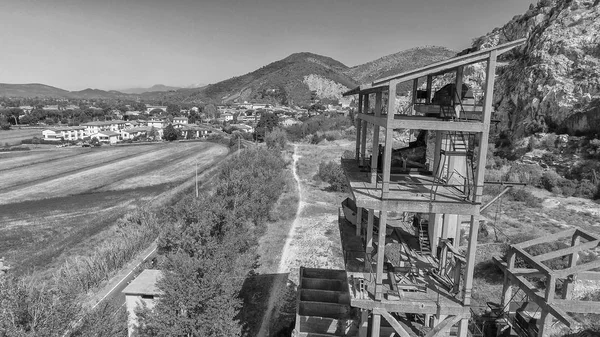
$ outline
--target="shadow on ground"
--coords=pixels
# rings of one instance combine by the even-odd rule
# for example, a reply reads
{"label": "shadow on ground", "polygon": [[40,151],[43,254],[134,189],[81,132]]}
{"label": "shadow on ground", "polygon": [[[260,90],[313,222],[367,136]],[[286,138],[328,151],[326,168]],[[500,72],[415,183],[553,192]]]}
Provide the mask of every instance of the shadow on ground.
{"label": "shadow on ground", "polygon": [[242,325],[242,336],[253,337],[258,335],[263,320],[268,308],[271,289],[276,289],[272,296],[277,296],[272,309],[271,318],[267,329],[269,337],[275,336],[278,337],[291,336],[294,325],[296,310],[297,284],[289,280],[289,273],[282,273],[280,274],[271,274],[251,275],[246,278],[240,292],[240,297],[242,300],[242,307],[237,318]]}

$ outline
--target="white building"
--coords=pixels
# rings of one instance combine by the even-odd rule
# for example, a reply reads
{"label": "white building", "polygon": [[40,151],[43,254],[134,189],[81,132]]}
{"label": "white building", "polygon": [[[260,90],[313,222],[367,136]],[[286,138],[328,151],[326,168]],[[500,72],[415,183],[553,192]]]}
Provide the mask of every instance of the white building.
{"label": "white building", "polygon": [[86,131],[85,130],[86,136],[90,136],[98,133],[102,131],[107,131],[118,132],[126,127],[126,121],[95,121],[81,124],[81,126],[85,127]]}
{"label": "white building", "polygon": [[162,276],[161,270],[146,269],[137,277],[121,292],[125,294],[128,317],[128,336],[133,336],[136,328],[138,325],[137,316],[135,312],[136,308],[145,306],[149,309],[153,309],[156,303],[155,299],[161,295],[161,291],[157,288],[157,282]]}
{"label": "white building", "polygon": [[112,144],[115,144],[120,140],[121,134],[116,132],[110,131],[102,131],[92,135],[91,138],[97,138],[100,142]]}
{"label": "white building", "polygon": [[76,126],[72,127],[61,127],[49,129],[42,130],[42,138],[45,140],[82,140],[86,135],[84,126]]}

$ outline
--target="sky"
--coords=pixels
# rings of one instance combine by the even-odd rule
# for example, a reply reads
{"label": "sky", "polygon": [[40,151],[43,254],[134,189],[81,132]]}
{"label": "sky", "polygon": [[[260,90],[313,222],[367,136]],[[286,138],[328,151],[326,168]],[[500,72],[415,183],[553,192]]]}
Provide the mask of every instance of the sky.
{"label": "sky", "polygon": [[307,51],[333,58],[349,66],[361,64],[403,50],[424,45],[437,45],[459,50],[469,47],[472,40],[507,22],[514,16],[525,12],[532,1],[515,0],[292,0],[0,0],[0,83],[42,83],[70,90],[81,90],[86,88],[115,89],[150,86],[156,84],[179,86],[214,83],[235,76],[242,75],[294,53]]}

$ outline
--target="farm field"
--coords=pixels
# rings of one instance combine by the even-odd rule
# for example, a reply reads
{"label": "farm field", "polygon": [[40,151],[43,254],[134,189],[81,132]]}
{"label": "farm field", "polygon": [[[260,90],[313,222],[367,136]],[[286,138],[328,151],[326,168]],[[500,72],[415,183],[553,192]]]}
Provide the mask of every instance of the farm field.
{"label": "farm field", "polygon": [[20,144],[22,140],[27,139],[35,137],[33,136],[41,137],[41,133],[42,129],[40,128],[20,128],[22,129],[16,128],[18,129],[4,130],[0,130],[0,145],[5,145],[7,144],[12,145],[16,145]]}
{"label": "farm field", "polygon": [[47,270],[62,263],[66,257],[85,253],[88,248],[108,238],[102,237],[102,231],[112,225],[129,210],[142,206],[153,207],[162,202],[171,190],[189,181],[194,175],[197,162],[199,173],[212,167],[228,154],[227,147],[211,143],[197,142],[193,143],[163,143],[150,145],[91,148],[68,148],[57,150],[0,154],[0,239],[3,243],[0,247],[0,256],[4,256],[17,273],[34,270],[39,271]]}

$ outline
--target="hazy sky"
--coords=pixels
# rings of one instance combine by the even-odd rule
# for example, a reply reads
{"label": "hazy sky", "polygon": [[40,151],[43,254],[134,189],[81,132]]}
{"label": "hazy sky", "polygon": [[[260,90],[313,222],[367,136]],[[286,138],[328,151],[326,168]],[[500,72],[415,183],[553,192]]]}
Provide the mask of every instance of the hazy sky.
{"label": "hazy sky", "polygon": [[391,0],[184,0],[0,0],[0,83],[43,83],[71,90],[88,88],[113,89],[160,84],[181,86],[196,83],[214,83],[230,77],[244,74],[296,52],[307,51],[331,57],[349,66],[356,65],[409,48],[426,45],[439,45],[458,50],[468,47],[474,37],[480,36],[505,23],[515,15],[526,11],[531,1],[521,0],[417,0],[413,1]]}

